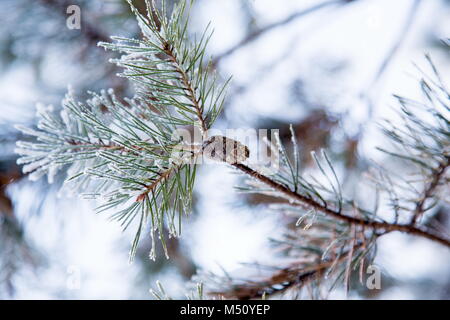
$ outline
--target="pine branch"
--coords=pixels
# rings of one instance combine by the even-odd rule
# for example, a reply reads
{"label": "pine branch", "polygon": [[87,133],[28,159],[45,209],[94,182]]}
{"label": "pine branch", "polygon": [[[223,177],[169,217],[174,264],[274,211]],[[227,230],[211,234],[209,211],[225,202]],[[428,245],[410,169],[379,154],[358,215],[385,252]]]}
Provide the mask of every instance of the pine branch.
{"label": "pine branch", "polygon": [[[99,29],[97,25],[95,25],[90,21],[86,21],[86,19],[83,19],[83,28],[79,29],[84,38],[91,44],[95,44],[99,41],[107,41],[108,37],[104,33],[103,31]],[[53,0],[38,0],[43,4],[53,10],[59,11],[61,14],[61,18],[66,18],[65,14],[67,9],[73,2],[63,0],[63,1],[57,0],[59,1]]]}
{"label": "pine branch", "polygon": [[233,166],[249,176],[261,182],[291,199],[297,202],[295,205],[305,207],[312,208],[329,216],[336,219],[350,224],[363,226],[364,227],[384,232],[383,234],[394,231],[398,231],[426,238],[435,241],[444,245],[450,248],[450,239],[447,239],[435,234],[428,230],[421,229],[410,225],[399,224],[367,220],[342,214],[340,212],[330,208],[323,204],[318,202],[311,198],[295,192],[283,185],[241,163],[232,164]]}
{"label": "pine branch", "polygon": [[172,173],[172,172],[176,171],[180,168],[178,167],[171,167],[164,171],[160,173],[159,172],[159,177],[150,184],[145,186],[145,191],[136,198],[136,202],[142,201],[147,197],[149,193],[153,193],[156,188],[166,180],[169,179],[169,178]]}
{"label": "pine branch", "polygon": [[390,63],[395,56],[398,51],[402,46],[403,43],[407,37],[408,33],[412,26],[421,1],[422,0],[414,0],[414,1],[409,11],[404,24],[401,29],[401,30],[393,43],[392,47],[388,51],[388,52],[384,58],[370,84],[369,87],[370,88],[374,87],[377,82],[388,67]]}
{"label": "pine branch", "polygon": [[258,29],[252,32],[243,39],[238,43],[216,57],[213,61],[213,65],[217,65],[218,62],[231,55],[236,51],[246,46],[268,32],[280,27],[284,26],[298,19],[320,10],[327,7],[335,5],[344,5],[348,3],[355,1],[353,0],[329,0],[310,7],[295,13],[281,20],[268,25],[264,27]]}
{"label": "pine branch", "polygon": [[437,188],[441,184],[441,180],[444,178],[446,170],[450,167],[450,156],[446,156],[446,161],[442,162],[436,169],[434,169],[432,175],[431,173],[432,179],[424,189],[422,198],[417,202],[410,225],[415,225],[417,222],[424,213],[426,211],[425,204],[428,199],[432,198]]}

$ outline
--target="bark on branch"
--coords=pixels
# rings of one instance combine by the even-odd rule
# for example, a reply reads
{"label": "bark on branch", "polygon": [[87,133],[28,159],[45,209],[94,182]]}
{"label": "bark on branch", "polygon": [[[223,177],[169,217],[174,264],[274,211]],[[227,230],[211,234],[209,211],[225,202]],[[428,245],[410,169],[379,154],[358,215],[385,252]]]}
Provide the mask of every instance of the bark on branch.
{"label": "bark on branch", "polygon": [[446,238],[431,231],[407,224],[401,224],[384,222],[372,220],[367,220],[351,216],[345,215],[316,201],[313,199],[293,191],[284,185],[279,183],[241,163],[231,164],[233,166],[247,175],[250,176],[286,196],[297,203],[297,205],[306,205],[335,219],[355,225],[360,225],[375,230],[380,231],[384,234],[394,231],[397,231],[426,238],[439,243],[450,248],[450,239]]}

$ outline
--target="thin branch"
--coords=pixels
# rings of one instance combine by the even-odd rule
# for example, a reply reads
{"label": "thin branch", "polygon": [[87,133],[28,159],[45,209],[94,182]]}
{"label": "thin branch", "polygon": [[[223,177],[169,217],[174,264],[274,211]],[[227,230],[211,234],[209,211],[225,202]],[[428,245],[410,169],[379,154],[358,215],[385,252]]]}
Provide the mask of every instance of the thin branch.
{"label": "thin branch", "polygon": [[411,225],[414,225],[423,214],[426,210],[425,205],[426,201],[431,197],[436,189],[439,185],[442,178],[443,178],[447,168],[450,166],[450,156],[447,156],[445,161],[440,164],[434,171],[432,174],[432,179],[429,183],[424,190],[423,195],[420,200],[417,204],[415,209],[413,213],[413,216],[411,220]]}
{"label": "thin branch", "polygon": [[317,202],[313,199],[300,194],[293,191],[284,185],[279,183],[260,173],[241,163],[231,164],[233,166],[246,174],[263,183],[286,196],[290,199],[296,201],[298,205],[305,205],[336,219],[351,224],[364,226],[376,230],[384,231],[383,234],[394,231],[398,231],[426,238],[442,244],[450,248],[450,239],[447,239],[435,234],[428,230],[424,230],[418,227],[403,224],[391,223],[369,220],[367,220],[342,214],[322,204]]}
{"label": "thin branch", "polygon": [[274,29],[281,27],[290,23],[297,19],[319,10],[326,7],[333,5],[341,5],[346,4],[353,1],[345,0],[331,0],[333,1],[328,1],[318,4],[295,13],[282,20],[268,25],[262,28],[258,29],[254,31],[248,35],[238,43],[226,51],[214,58],[212,65],[216,65],[219,61],[228,56],[232,54],[239,49],[245,46],[254,41],[262,35]]}
{"label": "thin branch", "polygon": [[203,114],[203,109],[199,101],[196,96],[195,91],[188,76],[181,66],[181,65],[173,49],[170,45],[167,45],[165,52],[176,69],[176,71],[180,74],[181,80],[188,94],[189,99],[193,105],[196,112],[197,118],[201,126],[202,134],[206,134],[208,128],[205,120]]}
{"label": "thin branch", "polygon": [[[421,0],[415,0],[411,7],[409,11],[405,22],[403,25],[401,30],[398,35],[393,44],[387,53],[379,67],[376,73],[368,86],[369,90],[374,87],[388,67],[400,48],[401,48],[414,21]],[[369,120],[374,108],[372,100],[367,94],[365,94],[368,101],[369,113]]]}

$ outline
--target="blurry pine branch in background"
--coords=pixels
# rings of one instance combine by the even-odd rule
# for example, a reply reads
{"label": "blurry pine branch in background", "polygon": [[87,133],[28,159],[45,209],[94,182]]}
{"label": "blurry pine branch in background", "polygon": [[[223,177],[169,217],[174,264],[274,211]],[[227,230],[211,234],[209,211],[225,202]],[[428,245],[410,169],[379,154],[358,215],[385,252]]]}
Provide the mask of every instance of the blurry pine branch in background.
{"label": "blurry pine branch in background", "polygon": [[275,29],[286,25],[309,14],[313,13],[322,9],[334,6],[339,6],[347,4],[357,0],[332,0],[330,1],[325,1],[301,11],[296,12],[282,20],[257,29],[251,32],[243,39],[238,43],[218,56],[213,59],[213,65],[215,66],[223,59],[229,56],[238,50],[252,42],[259,37],[266,33]]}
{"label": "blurry pine branch in background", "polygon": [[[163,3],[161,12],[149,1],[146,9],[147,17],[133,7],[144,37],[140,41],[115,36],[116,44],[101,43],[104,47],[122,52],[123,56],[115,62],[126,70],[121,74],[135,85],[136,95],[131,99],[122,98],[112,91],[95,94],[85,103],[76,102],[71,94],[66,97],[59,115],[51,108],[42,107],[39,111],[40,122],[37,129],[19,127],[26,134],[36,137],[38,142],[20,141],[17,148],[26,172],[37,178],[47,173],[50,182],[58,170],[69,164],[69,180],[77,182],[77,190],[91,190],[89,195],[96,198],[101,195],[105,203],[100,210],[116,209],[115,217],[125,227],[137,222],[138,228],[131,252],[132,257],[136,251],[138,242],[149,221],[151,237],[160,239],[167,254],[164,235],[179,236],[181,231],[181,216],[190,212],[196,167],[183,162],[199,155],[194,153],[175,160],[170,156],[179,142],[171,135],[177,128],[196,127],[208,139],[207,132],[219,115],[223,104],[224,86],[217,84],[205,57],[205,48],[210,35],[208,31],[196,41],[189,43],[185,1],[181,1],[170,16]],[[342,192],[342,177],[338,177],[334,162],[325,152],[308,156],[309,152],[324,144],[327,136],[316,135],[317,142],[307,143],[310,149],[300,150],[297,140],[302,131],[309,131],[308,123],[321,122],[335,127],[336,121],[318,112],[316,118],[289,130],[292,150],[285,148],[281,137],[272,142],[282,161],[281,171],[266,174],[240,161],[227,163],[250,180],[239,190],[278,199],[271,208],[288,217],[286,234],[274,242],[291,261],[286,265],[267,266],[277,271],[258,279],[238,279],[201,274],[197,278],[205,284],[205,293],[214,296],[245,299],[266,297],[293,289],[301,296],[303,286],[311,289],[306,294],[316,298],[321,297],[321,284],[332,288],[342,280],[349,289],[352,272],[365,269],[374,258],[377,239],[387,233],[398,231],[426,238],[450,247],[449,236],[427,222],[433,217],[426,214],[448,194],[449,138],[449,94],[435,69],[434,75],[419,80],[426,102],[413,101],[398,96],[404,127],[388,124],[383,127],[391,141],[397,145],[393,150],[386,148],[384,152],[405,162],[412,172],[398,176],[377,165],[365,178],[373,183],[374,192],[391,205],[391,212],[378,216],[378,203],[368,209]],[[301,167],[312,159],[316,169]],[[155,259],[155,245],[150,256]]]}
{"label": "blurry pine branch in background", "polygon": [[[332,279],[330,290],[334,288],[338,280],[343,280],[349,289],[350,273],[359,269],[361,282],[364,268],[371,264],[378,238],[395,230],[427,238],[450,248],[449,234],[445,225],[429,225],[429,221],[433,219],[434,214],[426,215],[434,207],[448,201],[449,183],[450,179],[447,170],[450,165],[450,93],[442,82],[437,70],[427,56],[434,73],[431,77],[426,75],[419,81],[425,101],[416,101],[397,96],[401,108],[398,113],[402,120],[402,126],[386,123],[383,129],[394,147],[389,149],[379,148],[390,157],[400,158],[408,170],[400,175],[375,164],[368,177],[374,185],[374,192],[378,195],[374,209],[360,207],[354,199],[346,199],[341,193],[341,184],[325,151],[319,158],[313,151],[312,156],[325,179],[325,184],[314,177],[307,179],[299,166],[299,155],[296,141],[291,141],[294,148],[293,158],[288,157],[284,148],[278,140],[277,144],[284,165],[280,173],[270,177],[264,176],[243,164],[234,164],[236,168],[253,177],[243,191],[283,198],[290,201],[284,204],[277,204],[271,208],[291,218],[291,226],[281,240],[276,240],[274,244],[292,260],[284,267],[277,265],[265,267],[276,270],[273,274],[249,280],[232,278],[206,274],[199,278],[206,284],[216,283],[215,289],[211,289],[213,294],[230,298],[246,299],[259,298],[293,289],[300,298],[302,289],[307,287],[314,298],[321,298],[324,292],[310,289],[320,285],[324,279]],[[391,211],[388,215],[382,213],[383,218],[379,217],[379,202],[387,202]],[[256,266],[254,270],[259,270],[261,266]]]}

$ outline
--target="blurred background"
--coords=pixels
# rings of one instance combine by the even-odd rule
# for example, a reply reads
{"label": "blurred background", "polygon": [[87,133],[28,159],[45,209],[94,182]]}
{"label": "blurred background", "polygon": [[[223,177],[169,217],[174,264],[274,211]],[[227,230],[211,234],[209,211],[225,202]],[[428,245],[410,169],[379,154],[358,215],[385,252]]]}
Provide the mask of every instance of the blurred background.
{"label": "blurred background", "polygon": [[[0,299],[151,299],[150,289],[158,278],[173,297],[182,297],[186,282],[199,270],[221,273],[239,270],[243,265],[274,262],[270,242],[284,228],[282,219],[263,205],[268,200],[260,196],[245,197],[234,192],[232,187],[239,183],[239,177],[226,167],[201,168],[196,185],[194,214],[185,221],[183,238],[169,242],[171,260],[167,261],[161,253],[156,263],[149,260],[150,237],[144,238],[134,263],[128,264],[128,256],[133,230],[123,231],[106,216],[94,214],[95,203],[58,193],[64,176],[51,186],[44,181],[30,182],[17,165],[14,144],[21,137],[14,124],[34,125],[36,102],[58,106],[69,84],[81,100],[90,92],[112,87],[119,94],[130,97],[134,92],[125,79],[116,77],[117,68],[107,61],[116,55],[96,47],[97,41],[108,41],[110,35],[140,37],[137,24],[124,0],[1,0],[0,5],[1,32],[0,37]],[[224,112],[218,122],[217,128],[256,128],[279,129],[282,138],[289,140],[289,124],[293,124],[301,147],[303,167],[312,165],[309,151],[327,148],[344,172],[346,193],[355,193],[361,175],[367,168],[368,158],[382,161],[385,156],[374,149],[385,141],[376,124],[383,118],[393,119],[394,93],[414,98],[420,94],[417,85],[418,71],[424,64],[424,54],[429,52],[445,80],[450,78],[450,50],[440,41],[450,37],[450,1],[446,0],[292,0],[282,1],[260,0],[197,0],[192,11],[191,34],[199,33],[210,21],[215,31],[208,49],[218,72],[223,78],[233,75]],[[359,288],[350,292],[349,298],[416,299],[450,299],[450,251],[428,241],[394,233],[380,239],[376,263],[383,272],[382,289],[368,292]],[[66,25],[67,7],[74,4],[81,8],[81,30],[70,30]],[[436,219],[448,220],[450,207],[436,207]],[[144,0],[134,0],[135,5],[144,11]],[[338,289],[332,297],[343,298]]]}

